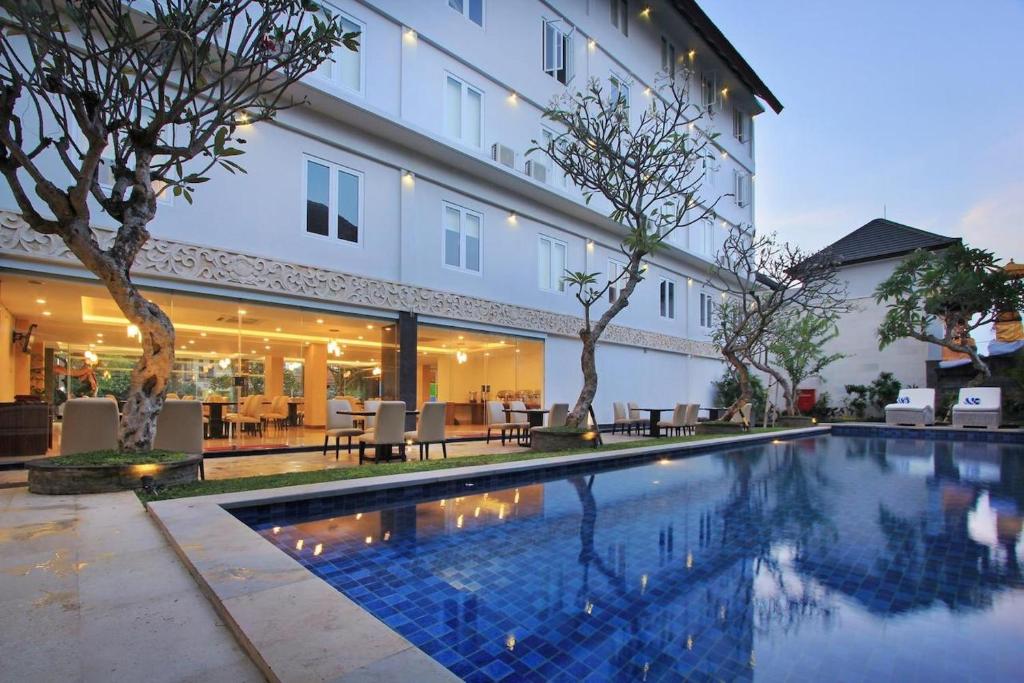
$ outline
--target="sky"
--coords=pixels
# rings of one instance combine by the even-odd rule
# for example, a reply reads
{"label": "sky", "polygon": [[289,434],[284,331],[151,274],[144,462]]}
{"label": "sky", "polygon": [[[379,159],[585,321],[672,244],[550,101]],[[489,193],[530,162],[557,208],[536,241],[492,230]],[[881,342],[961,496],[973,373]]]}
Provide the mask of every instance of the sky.
{"label": "sky", "polygon": [[1024,262],[1024,0],[697,0],[785,106],[780,116],[769,110],[756,118],[756,226],[759,231],[772,232],[807,249],[820,249],[872,219],[882,217],[936,233],[963,237],[968,244],[992,250],[1002,259]]}

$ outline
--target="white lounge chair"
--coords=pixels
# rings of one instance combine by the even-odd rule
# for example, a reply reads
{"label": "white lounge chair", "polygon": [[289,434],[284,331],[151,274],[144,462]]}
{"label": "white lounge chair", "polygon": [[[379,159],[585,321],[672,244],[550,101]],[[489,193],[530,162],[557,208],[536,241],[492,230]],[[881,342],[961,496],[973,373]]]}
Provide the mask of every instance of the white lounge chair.
{"label": "white lounge chair", "polygon": [[1001,389],[991,387],[977,387],[975,388],[964,388],[959,391],[958,402],[952,409],[952,423],[954,427],[983,427],[991,429],[997,429],[1001,421]]}
{"label": "white lounge chair", "polygon": [[935,402],[935,390],[927,388],[919,388],[915,389],[901,389],[895,403],[885,406],[886,423],[890,425],[905,425],[924,426],[934,424]]}

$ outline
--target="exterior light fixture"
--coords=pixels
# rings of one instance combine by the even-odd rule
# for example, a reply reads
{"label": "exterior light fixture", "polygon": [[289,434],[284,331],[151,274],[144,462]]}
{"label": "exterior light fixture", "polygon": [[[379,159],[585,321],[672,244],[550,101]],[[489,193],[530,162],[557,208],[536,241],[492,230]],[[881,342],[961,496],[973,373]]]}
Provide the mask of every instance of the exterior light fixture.
{"label": "exterior light fixture", "polygon": [[596,40],[592,39],[588,40],[588,48],[591,50],[595,50],[597,46]]}

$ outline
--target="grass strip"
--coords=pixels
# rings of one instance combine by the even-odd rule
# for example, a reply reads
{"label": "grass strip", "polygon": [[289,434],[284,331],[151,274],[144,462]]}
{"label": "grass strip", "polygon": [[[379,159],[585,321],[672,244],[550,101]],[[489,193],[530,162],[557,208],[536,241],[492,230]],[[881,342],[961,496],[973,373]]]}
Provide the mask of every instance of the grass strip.
{"label": "grass strip", "polygon": [[128,465],[162,464],[181,461],[187,459],[188,455],[176,452],[156,450],[143,453],[123,453],[112,450],[90,452],[59,456],[45,460],[45,464],[59,466],[95,466]]}
{"label": "grass strip", "polygon": [[[680,444],[727,437],[724,433],[663,438],[649,438],[570,450],[551,452],[524,452],[462,456],[443,459],[372,464],[354,467],[273,474],[239,478],[206,480],[168,487],[155,494],[139,493],[140,499],[145,502],[264,489],[391,475],[530,460],[555,456],[564,456],[613,450],[639,448],[656,445]],[[755,434],[783,431],[782,428],[757,428],[743,434]]]}

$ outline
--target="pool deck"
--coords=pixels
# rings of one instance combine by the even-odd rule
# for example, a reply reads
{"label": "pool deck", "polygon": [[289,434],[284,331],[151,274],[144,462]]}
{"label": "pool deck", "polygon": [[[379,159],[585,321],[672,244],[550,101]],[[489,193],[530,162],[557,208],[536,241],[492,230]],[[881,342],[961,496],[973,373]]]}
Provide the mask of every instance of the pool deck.
{"label": "pool deck", "polygon": [[710,448],[829,433],[829,426],[762,434],[731,436],[691,443],[614,450],[481,466],[477,466],[155,502],[149,505],[150,513],[209,599],[245,649],[270,681],[336,681],[343,682],[415,680],[419,683],[457,681],[457,677],[368,612],[318,578],[228,512],[232,508],[465,479],[472,476],[508,474],[561,466],[608,462],[627,456],[685,451],[703,452]]}

